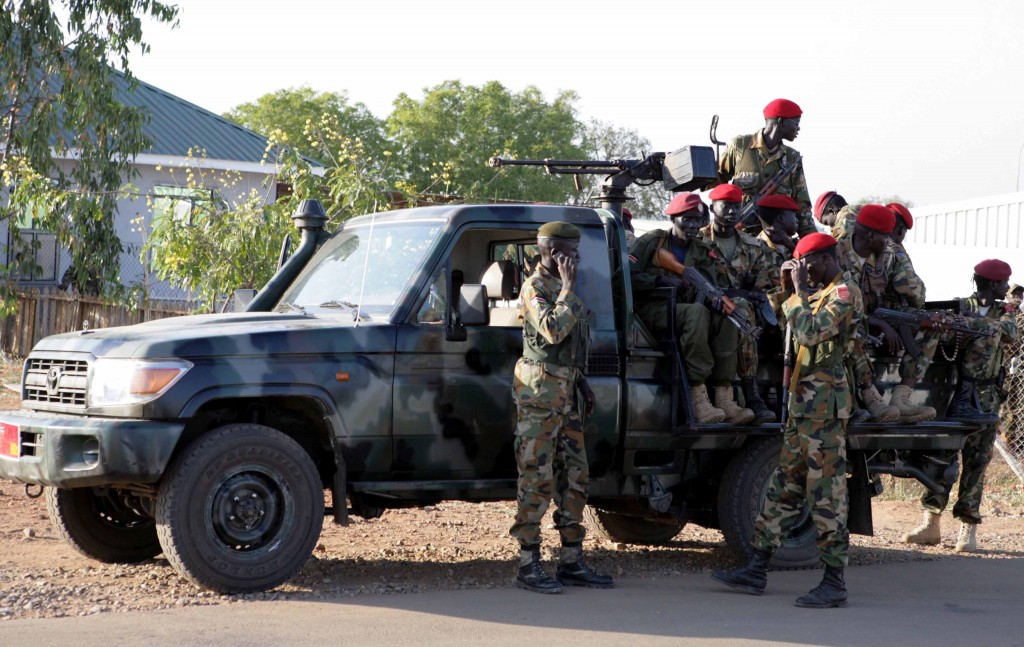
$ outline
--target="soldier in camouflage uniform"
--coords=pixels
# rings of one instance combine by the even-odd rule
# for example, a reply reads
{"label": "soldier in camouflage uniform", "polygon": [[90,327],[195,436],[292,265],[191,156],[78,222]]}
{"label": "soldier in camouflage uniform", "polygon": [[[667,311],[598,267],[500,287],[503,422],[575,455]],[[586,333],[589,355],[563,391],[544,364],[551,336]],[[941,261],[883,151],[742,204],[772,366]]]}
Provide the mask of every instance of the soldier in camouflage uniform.
{"label": "soldier in camouflage uniform", "polygon": [[[693,246],[688,258],[688,264],[701,272],[733,299],[737,308],[752,322],[758,320],[752,301],[734,292],[740,290],[763,295],[773,288],[772,265],[760,240],[736,228],[743,195],[739,188],[731,184],[723,184],[714,188],[709,195],[712,200],[713,223],[702,228],[695,237]],[[777,416],[764,403],[757,383],[758,363],[758,339],[742,334],[739,338],[737,371],[740,378],[746,407],[738,406],[733,398],[732,384],[715,386],[715,406],[726,412],[726,422],[738,424],[774,422]]]}
{"label": "soldier in camouflage uniform", "polygon": [[[993,336],[974,339],[965,349],[961,370],[963,377],[957,389],[964,389],[963,382],[975,382],[982,411],[997,413],[1006,395],[1003,389],[1003,347],[1020,338],[1016,315],[1018,306],[1001,301],[1007,294],[1011,269],[1007,263],[992,258],[975,266],[974,280],[977,290],[970,298],[960,300],[961,312],[970,315],[972,327],[993,332]],[[989,425],[982,430],[968,435],[962,451],[962,464],[957,501],[953,509],[953,516],[961,521],[960,533],[955,548],[956,552],[972,552],[977,549],[976,526],[981,522],[980,507],[983,491],[985,470],[992,457],[992,451],[999,429],[998,425]],[[941,541],[940,515],[949,503],[949,491],[939,494],[926,491],[921,500],[924,516],[922,524],[905,535],[902,539],[908,543],[932,545]]]}
{"label": "soldier in camouflage uniform", "polygon": [[[710,220],[707,207],[696,193],[679,193],[664,210],[672,222],[671,230],[653,230],[638,238],[630,248],[630,278],[634,294],[639,295],[659,287],[675,287],[677,292],[674,319],[681,357],[690,387],[691,408],[696,422],[703,424],[721,423],[726,417],[725,411],[710,404],[706,383],[710,382],[713,387],[731,385],[736,373],[738,335],[736,329],[725,318],[712,313],[708,306],[695,302],[694,291],[683,278],[662,267],[657,257],[663,250],[669,252],[680,264],[688,264],[699,229]],[[665,300],[638,299],[634,306],[635,313],[646,326],[656,333],[666,333],[669,314]]]}
{"label": "soldier in camouflage uniform", "polygon": [[[585,450],[581,405],[589,416],[596,401],[583,373],[588,351],[589,335],[584,304],[573,291],[576,282],[580,231],[570,224],[558,222],[543,224],[538,233],[540,261],[520,292],[520,316],[523,321],[524,354],[515,367],[513,393],[518,413],[515,448],[519,474],[516,517],[510,533],[521,546],[520,564],[515,583],[518,587],[540,593],[560,593],[563,584],[604,588],[613,587],[612,578],[595,574],[583,562],[582,547],[585,531],[581,523],[586,502],[589,471]],[[557,508],[553,518],[562,540],[562,552],[555,581],[540,566],[540,523],[552,499]]]}
{"label": "soldier in camouflage uniform", "polygon": [[[808,505],[818,532],[817,543],[825,571],[822,583],[796,601],[797,606],[815,608],[846,606],[847,594],[843,573],[847,560],[849,537],[847,525],[848,500],[846,480],[846,425],[852,409],[852,396],[844,363],[844,352],[857,332],[864,306],[857,284],[842,271],[836,255],[836,240],[827,234],[815,233],[802,238],[782,270],[783,287],[774,293],[792,333],[796,359],[789,390],[788,413],[779,466],[772,478],[762,512],[755,524],[751,559],[745,567],[729,572],[715,571],[713,579],[755,595],[763,594],[767,581],[766,575],[771,556]],[[814,292],[811,285],[822,286]]]}
{"label": "soldier in camouflage uniform", "polygon": [[796,243],[798,205],[790,196],[770,195],[761,199],[758,204],[758,216],[763,230],[756,236],[763,245],[769,264],[769,271],[774,288],[781,284],[780,268],[784,262],[791,259]]}
{"label": "soldier in camouflage uniform", "polygon": [[[802,111],[796,103],[783,99],[776,99],[764,107],[765,127],[754,134],[739,136],[731,140],[719,161],[718,178],[720,183],[731,183],[740,187],[744,195],[744,203],[751,201],[763,185],[779,171],[784,160],[788,164],[794,163],[798,152],[783,143],[784,139],[792,142],[798,135]],[[802,235],[818,231],[813,222],[811,204],[802,164],[775,189],[774,193],[791,196],[800,206],[798,231]]]}

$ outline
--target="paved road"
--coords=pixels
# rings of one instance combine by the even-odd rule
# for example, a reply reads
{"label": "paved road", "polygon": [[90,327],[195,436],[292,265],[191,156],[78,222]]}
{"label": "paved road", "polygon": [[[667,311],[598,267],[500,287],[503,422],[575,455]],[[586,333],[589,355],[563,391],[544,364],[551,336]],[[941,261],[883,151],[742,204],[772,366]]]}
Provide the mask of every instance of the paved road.
{"label": "paved road", "polygon": [[721,589],[706,575],[688,575],[656,580],[624,578],[613,591],[572,589],[559,596],[543,596],[512,589],[440,592],[308,602],[254,602],[146,613],[108,613],[81,618],[0,622],[0,643],[3,647],[65,645],[76,647],[131,645],[180,645],[225,647],[263,645],[441,645],[447,647],[491,645],[584,645],[588,647],[635,645],[825,645],[848,646],[967,645],[974,647],[1024,645],[1024,558],[1011,559],[967,559],[857,567],[846,570],[852,603],[845,609],[819,611],[795,608],[791,602],[817,582],[818,571],[772,573],[769,580],[769,593],[760,598]]}

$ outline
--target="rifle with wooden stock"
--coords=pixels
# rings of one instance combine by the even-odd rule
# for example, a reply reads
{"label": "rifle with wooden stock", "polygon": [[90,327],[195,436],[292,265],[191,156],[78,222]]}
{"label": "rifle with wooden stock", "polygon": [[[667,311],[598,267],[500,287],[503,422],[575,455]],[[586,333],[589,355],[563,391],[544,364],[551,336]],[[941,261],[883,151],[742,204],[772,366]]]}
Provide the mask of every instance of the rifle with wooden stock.
{"label": "rifle with wooden stock", "polygon": [[658,248],[652,263],[656,266],[681,277],[695,289],[700,296],[715,307],[743,334],[758,339],[763,329],[750,321],[742,310],[737,310],[735,302],[698,270],[692,267],[684,266],[668,249]]}
{"label": "rifle with wooden stock", "polygon": [[994,331],[979,330],[957,321],[952,313],[944,311],[933,311],[921,310],[903,311],[885,308],[878,308],[871,313],[869,317],[876,317],[886,322],[895,329],[905,350],[910,356],[915,358],[920,356],[922,352],[915,339],[915,334],[917,330],[922,328],[953,332],[970,337],[992,337]]}
{"label": "rifle with wooden stock", "polygon": [[761,198],[774,193],[780,184],[788,178],[800,165],[802,161],[802,156],[799,152],[790,165],[783,159],[780,169],[764,184],[747,204],[741,209],[736,227],[738,230],[746,227],[749,222],[757,212],[757,205]]}

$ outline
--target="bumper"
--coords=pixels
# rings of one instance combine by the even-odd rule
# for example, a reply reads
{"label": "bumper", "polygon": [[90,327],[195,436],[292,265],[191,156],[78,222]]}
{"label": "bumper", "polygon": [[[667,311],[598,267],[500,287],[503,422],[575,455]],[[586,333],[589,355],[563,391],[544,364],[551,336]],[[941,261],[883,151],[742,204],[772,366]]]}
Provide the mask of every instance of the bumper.
{"label": "bumper", "polygon": [[4,439],[17,438],[18,442],[4,447],[0,453],[0,478],[26,483],[68,488],[131,483],[155,483],[163,473],[185,425],[180,422],[80,417],[20,410],[0,412],[0,421],[4,426]]}

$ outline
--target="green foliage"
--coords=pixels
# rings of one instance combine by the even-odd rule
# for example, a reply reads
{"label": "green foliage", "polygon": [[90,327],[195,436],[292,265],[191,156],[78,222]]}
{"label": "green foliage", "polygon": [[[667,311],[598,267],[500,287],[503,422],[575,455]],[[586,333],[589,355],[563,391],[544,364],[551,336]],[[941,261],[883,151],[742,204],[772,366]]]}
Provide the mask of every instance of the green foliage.
{"label": "green foliage", "polygon": [[467,199],[505,199],[564,202],[572,190],[572,179],[565,177],[553,177],[520,169],[503,169],[496,172],[487,166],[487,159],[494,157],[579,159],[585,152],[581,144],[582,126],[577,119],[574,103],[578,98],[574,92],[561,92],[550,104],[536,87],[531,86],[518,93],[510,92],[498,82],[489,82],[481,87],[465,86],[457,81],[447,81],[427,90],[420,102],[403,93],[395,100],[393,113],[386,120],[387,132],[397,146],[397,164],[410,187],[421,193],[436,191],[459,195]]}
{"label": "green foliage", "polygon": [[224,116],[267,137],[276,132],[283,135],[294,149],[300,153],[322,162],[329,161],[318,157],[322,152],[315,141],[308,141],[305,134],[306,124],[316,122],[326,115],[335,120],[340,131],[353,140],[359,140],[370,158],[379,159],[389,146],[384,135],[383,122],[377,118],[361,103],[350,103],[346,93],[319,93],[308,87],[299,87],[279,90],[262,96],[252,102],[241,104],[227,112]]}
{"label": "green foliage", "polygon": [[879,204],[884,205],[892,203],[898,203],[903,205],[909,209],[915,206],[913,202],[905,199],[898,195],[893,194],[888,196],[868,195],[862,197],[853,204],[858,207],[868,204]]}
{"label": "green foliage", "polygon": [[[593,119],[587,125],[583,139],[587,158],[598,160],[643,159],[653,151],[649,140],[632,129],[620,127]],[[664,190],[660,181],[646,186],[634,184],[627,190],[627,194],[634,199],[625,205],[633,214],[636,219],[647,219],[661,217],[665,207],[672,198],[672,194]],[[573,204],[596,206],[596,198],[600,193],[600,185],[606,176],[600,175],[583,176],[583,190],[574,197]]]}
{"label": "green foliage", "polygon": [[[141,131],[148,114],[118,102],[118,94],[130,89],[135,81],[128,67],[128,54],[134,49],[149,50],[142,38],[141,17],[176,24],[177,7],[152,0],[64,0],[62,12],[68,19],[63,25],[49,0],[6,0],[0,13],[0,135],[0,186],[11,187],[6,196],[0,196],[0,220],[7,220],[17,247],[17,217],[34,208],[38,227],[55,232],[60,245],[71,250],[73,275],[79,285],[91,285],[106,293],[116,283],[121,245],[114,228],[116,202],[124,180],[133,177],[132,157],[149,145]],[[6,309],[11,308],[14,287],[9,279],[18,268],[4,267],[0,289]],[[55,158],[75,161],[57,164]]]}

